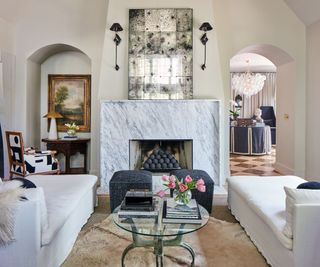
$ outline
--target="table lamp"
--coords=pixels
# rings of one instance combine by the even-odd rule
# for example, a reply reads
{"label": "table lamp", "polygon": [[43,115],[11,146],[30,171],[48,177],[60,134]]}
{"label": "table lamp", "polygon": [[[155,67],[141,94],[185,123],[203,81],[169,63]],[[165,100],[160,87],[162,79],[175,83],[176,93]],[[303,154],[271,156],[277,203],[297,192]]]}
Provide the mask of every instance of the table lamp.
{"label": "table lamp", "polygon": [[59,118],[63,118],[63,117],[60,113],[53,111],[51,111],[47,114],[42,117],[46,118],[50,118],[51,119],[50,123],[48,139],[51,140],[57,140],[58,138],[57,130],[56,119]]}

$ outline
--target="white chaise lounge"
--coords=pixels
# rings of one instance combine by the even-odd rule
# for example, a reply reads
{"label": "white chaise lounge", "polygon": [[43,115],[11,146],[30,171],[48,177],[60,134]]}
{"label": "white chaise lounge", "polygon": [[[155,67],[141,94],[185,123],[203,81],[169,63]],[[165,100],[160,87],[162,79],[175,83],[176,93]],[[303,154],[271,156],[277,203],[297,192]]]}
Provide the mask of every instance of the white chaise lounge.
{"label": "white chaise lounge", "polygon": [[60,266],[69,254],[78,235],[82,227],[87,221],[94,209],[95,202],[97,177],[90,175],[39,175],[27,177],[39,188],[33,190],[33,194],[28,201],[19,202],[15,218],[14,236],[15,241],[4,247],[0,247],[0,267],[56,267]]}
{"label": "white chaise lounge", "polygon": [[286,222],[286,194],[284,190],[284,186],[295,188],[300,184],[306,181],[298,177],[292,176],[266,177],[244,176],[233,176],[228,179],[228,203],[232,213],[244,228],[247,233],[271,266],[276,267],[320,267],[320,203],[306,204],[298,204],[294,205],[292,233],[293,231],[293,238],[288,238],[283,232]]}

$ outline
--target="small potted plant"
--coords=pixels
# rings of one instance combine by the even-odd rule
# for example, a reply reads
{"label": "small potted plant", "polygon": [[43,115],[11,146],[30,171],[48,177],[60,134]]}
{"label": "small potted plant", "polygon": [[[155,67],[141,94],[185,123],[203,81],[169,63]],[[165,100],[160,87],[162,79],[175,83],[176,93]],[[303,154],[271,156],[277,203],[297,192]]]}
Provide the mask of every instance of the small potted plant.
{"label": "small potted plant", "polygon": [[77,130],[79,130],[79,126],[78,126],[73,122],[71,123],[66,123],[65,125],[67,128],[67,132],[68,136],[73,137],[76,135]]}
{"label": "small potted plant", "polygon": [[183,180],[179,181],[176,176],[173,175],[169,177],[163,174],[162,179],[165,183],[164,182],[165,189],[158,192],[157,195],[162,198],[165,196],[166,191],[172,189],[173,191],[173,196],[176,203],[180,205],[187,205],[190,201],[192,196],[191,191],[192,189],[196,189],[201,192],[205,192],[206,191],[206,187],[203,179],[196,180],[192,179],[188,174]]}

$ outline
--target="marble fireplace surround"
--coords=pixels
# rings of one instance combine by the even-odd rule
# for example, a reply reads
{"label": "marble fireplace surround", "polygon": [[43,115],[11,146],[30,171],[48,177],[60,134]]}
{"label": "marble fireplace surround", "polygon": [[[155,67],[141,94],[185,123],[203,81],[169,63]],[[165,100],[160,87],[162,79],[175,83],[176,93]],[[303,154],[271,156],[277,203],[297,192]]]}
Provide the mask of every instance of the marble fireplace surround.
{"label": "marble fireplace surround", "polygon": [[101,128],[100,135],[101,145],[100,152],[101,180],[99,193],[109,193],[109,182],[114,172],[129,169],[129,140],[136,139],[160,139],[164,140],[189,139],[193,139],[193,168],[205,170],[213,179],[216,185],[221,185],[220,170],[220,137],[219,132],[220,104],[220,100],[212,100],[201,99],[197,100],[111,100],[101,102]]}

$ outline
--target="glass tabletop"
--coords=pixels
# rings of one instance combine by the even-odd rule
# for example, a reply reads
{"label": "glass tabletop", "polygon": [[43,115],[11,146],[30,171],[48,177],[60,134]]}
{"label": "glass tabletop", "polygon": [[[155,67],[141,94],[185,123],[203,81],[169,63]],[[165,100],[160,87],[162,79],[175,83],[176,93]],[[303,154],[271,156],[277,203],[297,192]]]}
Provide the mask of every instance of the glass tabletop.
{"label": "glass tabletop", "polygon": [[202,222],[198,224],[182,223],[162,223],[162,215],[163,199],[159,199],[161,209],[160,209],[158,217],[148,218],[119,218],[118,213],[120,206],[116,208],[112,214],[113,220],[115,224],[124,230],[135,234],[149,236],[165,237],[166,236],[176,236],[185,234],[190,233],[196,231],[200,229],[207,224],[209,218],[209,214],[206,209],[199,205],[199,209],[201,216]]}

